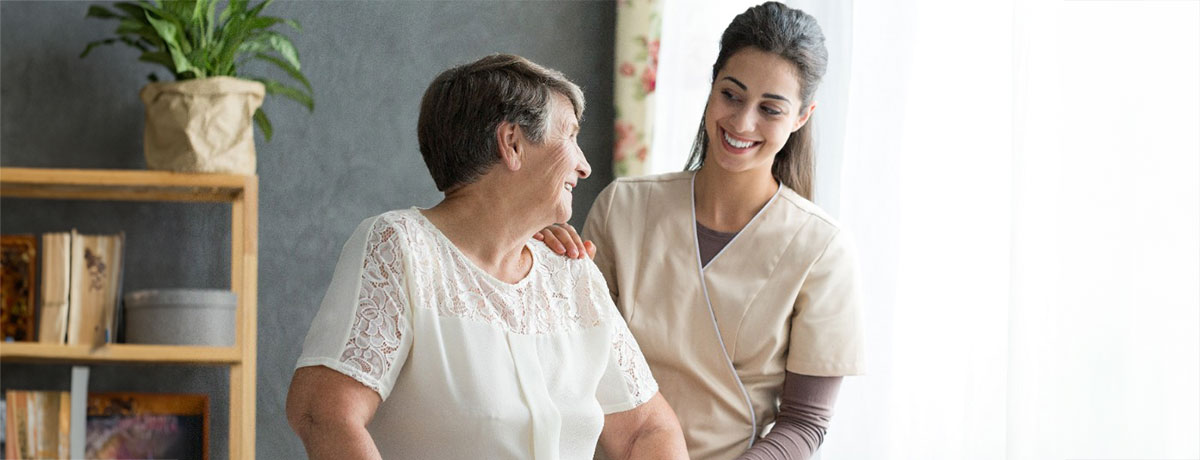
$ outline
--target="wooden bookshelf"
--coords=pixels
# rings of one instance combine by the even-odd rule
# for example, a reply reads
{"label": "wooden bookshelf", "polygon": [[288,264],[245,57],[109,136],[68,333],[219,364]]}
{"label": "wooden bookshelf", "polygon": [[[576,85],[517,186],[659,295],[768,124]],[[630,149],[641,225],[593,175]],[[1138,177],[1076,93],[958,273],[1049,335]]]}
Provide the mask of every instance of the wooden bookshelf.
{"label": "wooden bookshelf", "polygon": [[255,456],[258,211],[258,182],[256,176],[175,173],[159,171],[20,168],[0,167],[0,197],[9,198],[99,200],[116,201],[225,202],[231,204],[231,290],[237,294],[238,301],[235,331],[235,345],[231,347],[212,347],[124,344],[109,344],[97,347],[13,342],[0,344],[0,361],[57,364],[159,364],[227,366],[230,370],[229,427],[229,450],[231,459],[251,459]]}

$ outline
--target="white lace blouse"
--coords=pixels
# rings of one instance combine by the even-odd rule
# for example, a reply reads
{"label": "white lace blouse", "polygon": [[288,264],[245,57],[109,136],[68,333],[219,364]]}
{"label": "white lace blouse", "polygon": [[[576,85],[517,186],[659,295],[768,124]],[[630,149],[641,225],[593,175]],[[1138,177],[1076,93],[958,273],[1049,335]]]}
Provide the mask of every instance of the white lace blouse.
{"label": "white lace blouse", "polygon": [[604,279],[591,260],[571,260],[554,254],[534,239],[527,243],[535,265],[526,277],[513,285],[499,281],[474,265],[417,208],[389,212],[363,221],[345,245],[325,297],[307,335],[297,367],[321,365],[347,375],[379,393],[383,401],[368,428],[384,458],[439,459],[468,458],[591,458],[603,423],[603,415],[632,409],[652,398],[658,389],[640,350],[610,298]]}

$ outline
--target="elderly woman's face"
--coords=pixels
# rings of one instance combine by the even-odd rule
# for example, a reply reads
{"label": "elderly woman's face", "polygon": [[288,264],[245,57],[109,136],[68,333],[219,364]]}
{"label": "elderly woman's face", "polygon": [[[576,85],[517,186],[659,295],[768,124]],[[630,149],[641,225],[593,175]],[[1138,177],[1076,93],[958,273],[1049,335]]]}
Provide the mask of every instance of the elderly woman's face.
{"label": "elderly woman's face", "polygon": [[533,196],[543,197],[538,207],[553,214],[553,222],[565,222],[571,218],[573,191],[579,180],[590,176],[591,168],[577,142],[579,124],[570,100],[563,95],[555,93],[551,102],[550,117],[546,132],[540,144],[530,144],[526,163],[529,167],[530,187]]}

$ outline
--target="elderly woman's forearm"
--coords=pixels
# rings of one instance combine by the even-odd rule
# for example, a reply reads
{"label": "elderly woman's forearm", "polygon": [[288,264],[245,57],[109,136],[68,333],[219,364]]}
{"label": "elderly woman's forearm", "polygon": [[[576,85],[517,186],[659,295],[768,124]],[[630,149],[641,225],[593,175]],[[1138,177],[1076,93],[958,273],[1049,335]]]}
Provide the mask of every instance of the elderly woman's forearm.
{"label": "elderly woman's forearm", "polygon": [[607,415],[605,421],[605,428],[601,435],[600,444],[609,457],[617,460],[650,459],[687,459],[687,450],[681,427],[673,411],[661,394],[656,394],[650,400],[631,410]]}
{"label": "elderly woman's forearm", "polygon": [[381,459],[380,454],[366,426],[371,420],[378,396],[348,377],[324,367],[315,366],[297,369],[286,402],[287,422],[302,441],[310,459],[350,458],[357,459]]}
{"label": "elderly woman's forearm", "polygon": [[683,441],[682,433],[677,424],[674,428],[663,426],[638,436],[631,447],[629,453],[629,460],[688,459],[686,445]]}
{"label": "elderly woman's forearm", "polygon": [[303,443],[310,459],[315,460],[333,459],[380,460],[381,456],[368,430],[363,426],[356,426],[346,423],[320,423],[312,419],[297,423],[293,421],[293,429],[297,432]]}

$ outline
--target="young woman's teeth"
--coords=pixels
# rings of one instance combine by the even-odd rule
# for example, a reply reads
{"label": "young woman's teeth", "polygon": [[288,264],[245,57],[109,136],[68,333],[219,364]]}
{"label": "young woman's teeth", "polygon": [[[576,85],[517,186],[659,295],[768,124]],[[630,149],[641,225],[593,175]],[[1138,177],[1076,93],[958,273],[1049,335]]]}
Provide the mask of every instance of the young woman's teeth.
{"label": "young woman's teeth", "polygon": [[726,133],[723,133],[726,141],[727,142],[734,147],[739,149],[743,148],[747,148],[753,145],[755,143],[747,141],[745,142],[736,140]]}

